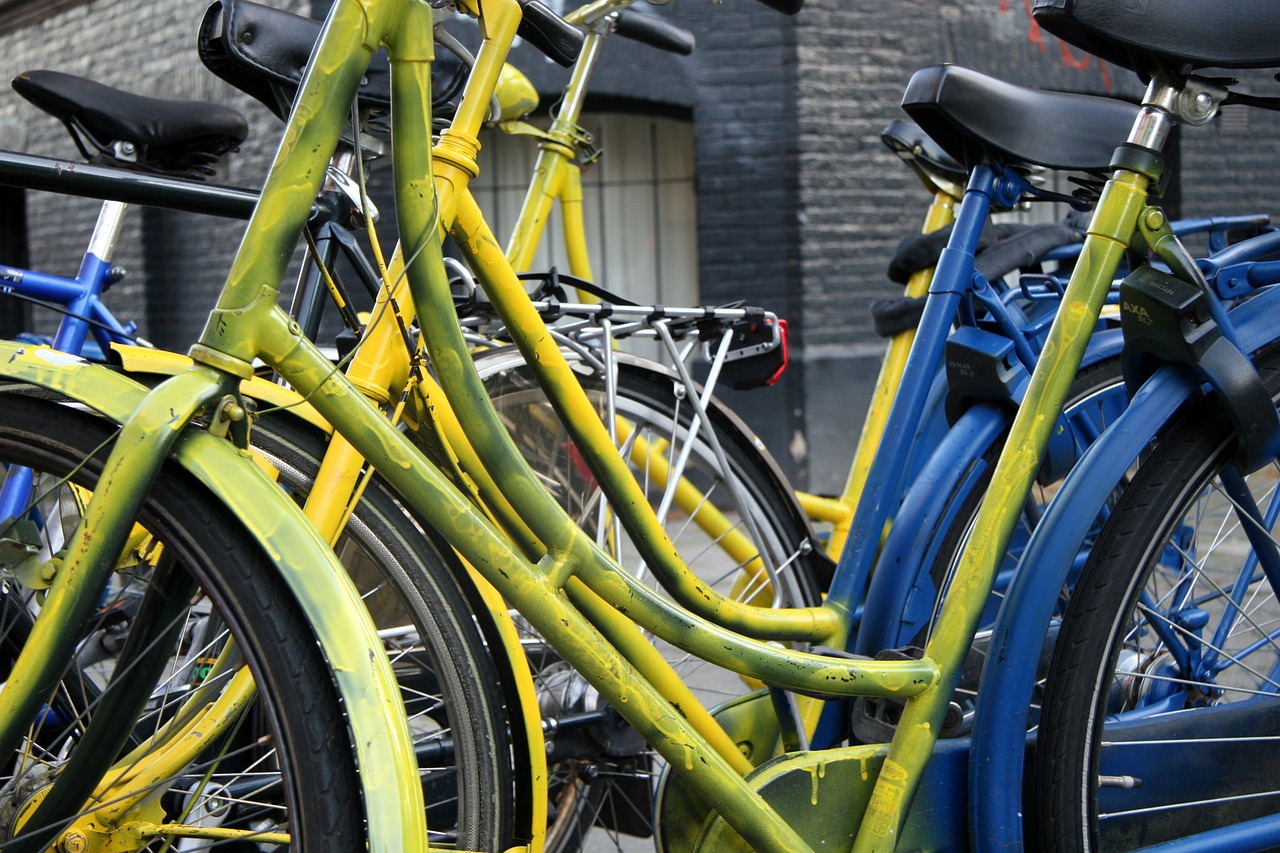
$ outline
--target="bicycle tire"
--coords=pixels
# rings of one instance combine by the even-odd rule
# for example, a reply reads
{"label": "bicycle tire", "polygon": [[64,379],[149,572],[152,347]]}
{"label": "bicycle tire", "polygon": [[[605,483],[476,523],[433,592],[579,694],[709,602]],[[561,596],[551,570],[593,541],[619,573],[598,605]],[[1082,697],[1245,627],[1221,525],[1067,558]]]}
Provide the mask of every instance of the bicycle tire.
{"label": "bicycle tire", "polygon": [[[32,825],[40,814],[31,810],[17,840],[12,830],[30,796],[47,789],[46,780],[80,753],[99,707],[106,715],[107,697],[146,704],[127,716],[103,718],[121,723],[119,754],[127,752],[204,679],[216,677],[197,662],[224,644],[223,624],[235,639],[258,687],[252,713],[270,737],[270,744],[225,735],[212,741],[200,758],[217,764],[191,766],[154,784],[155,815],[194,823],[255,830],[286,828],[294,850],[345,852],[365,845],[356,760],[336,688],[309,625],[266,556],[224,507],[176,465],[164,465],[137,518],[160,556],[154,563],[122,561],[95,616],[86,627],[77,657],[63,662],[60,683],[24,734],[18,753],[0,758],[0,844],[6,852],[45,847],[63,832],[65,810],[50,825]],[[45,547],[57,549],[58,521],[75,522],[77,498],[60,487],[67,482],[91,490],[115,428],[103,420],[63,405],[19,393],[7,393],[0,409],[0,459],[41,472],[39,529]],[[86,654],[109,623],[142,588],[195,589],[197,595],[174,600],[178,616],[206,626],[214,644],[201,650],[194,631],[164,623],[154,656],[143,656],[169,670],[146,694],[112,687],[149,667],[140,665],[117,672]],[[8,662],[26,639],[30,621],[42,609],[37,592],[10,576],[0,591],[0,652]],[[240,771],[275,761],[282,781],[250,800],[239,796]],[[152,612],[143,593],[137,623],[127,630],[146,630],[140,614]],[[240,839],[243,849],[278,849],[275,845]],[[69,807],[73,813],[89,798],[77,795]],[[69,706],[76,716],[58,715]]]}
{"label": "bicycle tire", "polygon": [[[556,851],[579,849],[595,826],[607,835],[593,840],[591,850],[617,843],[618,834],[646,835],[651,831],[648,800],[659,769],[638,741],[630,755],[613,744],[601,745],[598,737],[576,752],[557,744],[553,756],[547,850]],[[824,582],[820,550],[812,546],[811,533],[775,464],[737,417],[716,403],[707,412],[724,448],[731,476],[759,525],[764,550],[781,570],[776,575],[781,594],[771,598],[780,606],[806,606],[818,603]],[[599,490],[520,355],[501,349],[479,357],[476,363],[496,408],[532,466],[579,524],[598,534]],[[684,398],[687,392],[674,373],[649,360],[620,355],[617,365],[615,410],[638,434],[680,446],[692,422],[693,408]],[[544,717],[554,719],[595,709],[593,690],[547,648],[533,665]],[[725,592],[734,587],[736,564],[726,561],[690,516],[668,522],[668,531],[691,567]],[[740,678],[659,643],[682,678],[709,707],[748,690]],[[708,505],[727,499],[720,466],[708,442],[698,438],[691,453],[692,466],[685,475],[698,486]],[[598,369],[570,351],[566,356],[603,419],[607,407],[603,379]],[[606,537],[623,566],[634,570],[633,549],[624,538]],[[638,479],[656,503],[662,489],[641,463],[632,465]],[[738,580],[739,596],[755,597],[762,591]],[[540,648],[536,636],[529,637],[529,648]],[[647,792],[636,789],[634,779],[642,779]],[[609,735],[621,741],[624,735],[616,731]]]}
{"label": "bicycle tire", "polygon": [[[511,845],[513,819],[513,774],[510,731],[500,677],[480,627],[484,617],[471,601],[461,580],[466,574],[454,554],[403,507],[380,477],[370,479],[334,548],[355,584],[384,640],[404,698],[414,743],[423,764],[420,769],[427,806],[427,824],[432,843],[445,843],[466,850],[502,851]],[[254,447],[271,459],[279,472],[279,481],[301,504],[309,492],[327,442],[326,434],[290,416],[261,417],[252,434]]]}
{"label": "bicycle tire", "polygon": [[[1250,551],[1235,500],[1228,498],[1236,433],[1222,407],[1212,396],[1178,414],[1145,455],[1093,548],[1069,604],[1050,667],[1033,777],[1036,794],[1029,834],[1044,849],[1119,850],[1175,839],[1274,813],[1279,805],[1275,673],[1279,656],[1272,627],[1280,612],[1275,595],[1248,562]],[[1273,348],[1254,361],[1274,400],[1280,395],[1280,349]],[[1274,503],[1275,463],[1246,479],[1251,494],[1264,507]]]}

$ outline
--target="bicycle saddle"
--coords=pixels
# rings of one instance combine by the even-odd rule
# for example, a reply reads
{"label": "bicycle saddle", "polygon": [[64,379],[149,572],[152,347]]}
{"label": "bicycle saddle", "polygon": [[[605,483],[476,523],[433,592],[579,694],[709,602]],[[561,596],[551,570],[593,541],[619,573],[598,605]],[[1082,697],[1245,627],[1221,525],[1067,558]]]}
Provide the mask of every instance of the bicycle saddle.
{"label": "bicycle saddle", "polygon": [[1033,165],[1056,169],[1096,172],[1107,172],[1115,147],[1124,142],[1138,112],[1137,106],[1116,100],[1093,96],[1035,90],[1011,84],[959,66],[938,64],[914,73],[901,102],[906,113],[947,153],[970,168],[978,164]]}
{"label": "bicycle saddle", "polygon": [[962,192],[968,178],[968,171],[940,147],[916,123],[906,120],[898,120],[891,123],[882,130],[881,139],[888,148],[899,157],[929,185],[936,186],[942,182],[958,188]]}
{"label": "bicycle saddle", "polygon": [[[197,51],[204,65],[217,76],[260,101],[282,119],[286,118],[322,27],[322,22],[245,0],[216,0],[206,11],[199,29]],[[459,57],[441,49],[432,65],[433,115],[445,118],[452,117],[470,71]],[[387,114],[390,110],[390,68],[387,56],[380,52],[373,57],[358,92],[360,104],[376,114]]]}
{"label": "bicycle saddle", "polygon": [[[217,76],[260,101],[281,119],[286,118],[321,28],[321,22],[255,3],[236,0],[218,0],[207,9],[199,27],[197,50],[204,65]],[[385,55],[379,53],[372,62],[358,93],[363,105],[384,113],[390,109],[390,81],[389,64]]]}
{"label": "bicycle saddle", "polygon": [[[247,121],[236,109],[212,103],[152,98],[137,95],[69,74],[45,70],[25,71],[13,79],[11,86],[31,103],[62,121],[87,159],[94,160],[98,155],[124,165],[132,165],[171,174],[200,178],[212,174],[212,165],[218,157],[236,148],[248,135]],[[95,148],[99,155],[91,154],[87,146]]]}
{"label": "bicycle saddle", "polygon": [[1168,0],[1137,2],[1117,2],[1113,0],[1035,0],[1033,14],[1038,24],[1060,38],[1114,64],[1139,71],[1143,57],[1151,57],[1173,66],[1235,68],[1280,68],[1280,19],[1275,0]]}

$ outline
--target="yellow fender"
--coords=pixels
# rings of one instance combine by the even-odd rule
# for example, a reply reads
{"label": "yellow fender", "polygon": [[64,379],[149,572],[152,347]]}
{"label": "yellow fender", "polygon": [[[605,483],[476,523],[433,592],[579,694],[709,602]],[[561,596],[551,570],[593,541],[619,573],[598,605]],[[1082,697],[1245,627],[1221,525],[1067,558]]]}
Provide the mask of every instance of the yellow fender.
{"label": "yellow fender", "polygon": [[[170,376],[185,372],[192,367],[193,361],[188,356],[160,349],[112,343],[112,352],[125,372],[132,375]],[[332,431],[331,427],[319,412],[291,389],[258,377],[241,382],[241,392],[246,396],[260,403],[259,409],[267,407],[283,409],[328,433]]]}

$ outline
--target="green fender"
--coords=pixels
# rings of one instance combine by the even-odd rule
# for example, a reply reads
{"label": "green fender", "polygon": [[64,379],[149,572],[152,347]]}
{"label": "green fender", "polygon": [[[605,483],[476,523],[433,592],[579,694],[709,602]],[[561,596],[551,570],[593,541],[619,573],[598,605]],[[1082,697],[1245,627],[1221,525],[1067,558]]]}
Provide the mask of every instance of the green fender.
{"label": "green fender", "polygon": [[[513,718],[511,731],[514,766],[530,770],[517,776],[517,802],[530,804],[530,808],[518,810],[515,835],[519,837],[541,837],[545,831],[546,755],[541,714],[537,701],[537,688],[530,673],[520,636],[505,602],[480,575],[468,567],[466,573],[458,573],[458,582],[471,584],[477,594],[472,599],[482,601],[489,620],[483,627],[489,642],[506,650],[504,654],[495,654],[494,659]],[[295,391],[261,378],[255,378],[241,383],[241,394],[257,402],[259,411],[276,407],[328,434],[332,434],[332,426]],[[133,376],[161,377],[176,375],[191,368],[194,362],[187,356],[154,348],[112,344],[113,356],[126,373]]]}
{"label": "green fender", "polygon": [[[331,667],[347,714],[360,766],[378,770],[359,774],[371,838],[400,839],[405,850],[427,850],[425,816],[415,759],[395,680],[373,625],[353,586],[333,552],[306,521],[298,508],[247,455],[241,454],[231,443],[200,431],[181,438],[173,457],[236,514],[287,583],[316,631],[317,639]],[[120,424],[126,421],[149,389],[122,374],[48,348],[0,342],[0,380],[42,386],[83,404]]]}

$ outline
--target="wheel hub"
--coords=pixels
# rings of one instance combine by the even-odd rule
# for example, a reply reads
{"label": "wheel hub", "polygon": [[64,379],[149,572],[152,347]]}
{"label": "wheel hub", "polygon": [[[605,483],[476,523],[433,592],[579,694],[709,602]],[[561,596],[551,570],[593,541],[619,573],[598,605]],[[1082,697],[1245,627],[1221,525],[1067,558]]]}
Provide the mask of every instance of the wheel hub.
{"label": "wheel hub", "polygon": [[44,798],[52,784],[52,765],[40,763],[28,769],[16,772],[13,778],[0,789],[0,840],[7,841],[12,840],[29,817]]}

